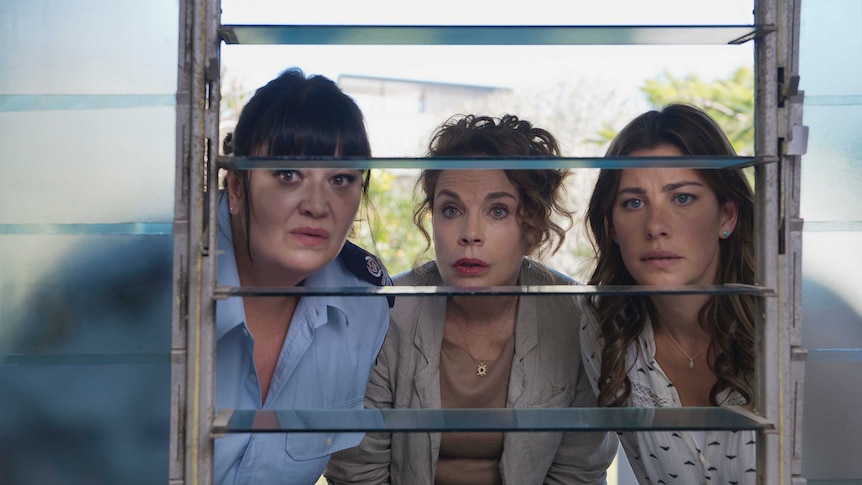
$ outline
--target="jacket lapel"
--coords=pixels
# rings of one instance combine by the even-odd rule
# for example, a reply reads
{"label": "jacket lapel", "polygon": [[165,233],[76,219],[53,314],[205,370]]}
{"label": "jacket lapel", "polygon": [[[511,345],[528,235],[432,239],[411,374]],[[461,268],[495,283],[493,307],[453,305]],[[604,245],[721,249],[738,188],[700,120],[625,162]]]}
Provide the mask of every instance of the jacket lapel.
{"label": "jacket lapel", "polygon": [[[421,356],[416,363],[416,371],[414,377],[415,392],[419,402],[417,407],[425,409],[438,409],[442,407],[442,402],[440,390],[439,368],[445,318],[446,297],[419,298],[414,345]],[[433,477],[438,457],[441,439],[441,433],[424,433],[428,438],[427,446],[428,458],[431,464],[430,471]]]}
{"label": "jacket lapel", "polygon": [[[524,393],[528,373],[526,367],[526,357],[537,348],[538,336],[539,306],[541,299],[525,296],[520,299],[516,318],[515,337],[515,353],[510,376],[508,395],[508,406],[514,408],[526,407],[522,399],[525,399]],[[519,285],[525,285],[536,284],[532,280],[531,270],[522,265]]]}
{"label": "jacket lapel", "polygon": [[419,400],[419,408],[441,408],[441,400],[439,382],[439,366],[445,318],[445,297],[432,297],[430,298],[421,298],[418,306],[414,344],[418,352],[422,357],[417,361],[414,382],[415,390]]}
{"label": "jacket lapel", "polygon": [[516,322],[515,339],[515,353],[512,365],[509,384],[508,399],[509,407],[518,408],[524,407],[525,403],[521,402],[524,397],[528,372],[526,365],[526,358],[532,351],[537,351],[538,309],[535,298],[521,298]]}

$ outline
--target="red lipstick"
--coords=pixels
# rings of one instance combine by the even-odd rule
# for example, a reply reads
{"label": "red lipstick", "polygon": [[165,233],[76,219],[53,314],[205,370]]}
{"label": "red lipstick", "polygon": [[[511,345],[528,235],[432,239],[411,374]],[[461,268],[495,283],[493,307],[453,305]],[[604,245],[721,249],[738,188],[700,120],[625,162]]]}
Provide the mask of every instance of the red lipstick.
{"label": "red lipstick", "polygon": [[453,268],[460,274],[467,276],[472,276],[480,274],[487,270],[488,264],[482,260],[471,258],[462,258],[453,263]]}

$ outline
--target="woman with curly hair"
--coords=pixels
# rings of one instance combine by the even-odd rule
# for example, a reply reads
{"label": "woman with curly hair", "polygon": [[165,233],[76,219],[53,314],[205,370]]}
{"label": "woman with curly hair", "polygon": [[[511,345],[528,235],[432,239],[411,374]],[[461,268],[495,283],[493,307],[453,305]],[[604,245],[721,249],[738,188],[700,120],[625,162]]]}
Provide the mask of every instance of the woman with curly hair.
{"label": "woman with curly hair", "polygon": [[[598,406],[614,407],[753,406],[755,303],[748,295],[665,295],[642,297],[618,296],[588,296],[581,326],[581,348],[587,372],[598,396]],[[741,169],[646,168],[600,171],[587,213],[587,228],[596,252],[596,266],[589,285],[645,285],[664,286],[754,283],[753,249],[754,211],[752,191]],[[692,431],[684,432],[628,432],[620,434],[630,462],[640,483],[755,483],[755,441],[753,432]],[[734,157],[735,151],[715,121],[699,109],[683,105],[669,105],[661,111],[649,111],[630,122],[612,142],[606,156],[672,157],[705,155]]]}
{"label": "woman with curly hair", "polygon": [[[489,408],[570,407],[594,406],[595,396],[584,373],[578,349],[578,329],[571,323],[579,308],[573,296],[494,296],[399,297],[391,314],[391,325],[366,391],[367,408]],[[554,218],[570,225],[573,215],[562,205],[565,171],[548,169],[504,170],[452,170],[423,170],[417,185],[424,195],[414,214],[414,220],[430,244],[433,236],[436,259],[395,278],[395,285],[474,287],[569,284],[572,280],[530,259],[532,255],[559,248],[566,231]],[[417,433],[368,433],[359,447],[336,454],[325,474],[330,483],[485,484],[604,483],[606,469],[616,452],[617,440],[608,433],[538,432],[534,433],[471,432]],[[556,139],[548,132],[512,115],[500,118],[469,116],[452,118],[435,133],[430,146],[431,157],[548,157],[560,155]],[[424,226],[430,217],[431,236]]]}

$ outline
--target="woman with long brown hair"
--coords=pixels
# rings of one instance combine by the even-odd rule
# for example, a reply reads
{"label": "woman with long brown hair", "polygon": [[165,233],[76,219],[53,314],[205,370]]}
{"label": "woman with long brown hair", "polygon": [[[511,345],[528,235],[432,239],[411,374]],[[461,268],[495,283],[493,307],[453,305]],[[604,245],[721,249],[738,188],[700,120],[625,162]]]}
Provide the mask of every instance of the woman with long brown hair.
{"label": "woman with long brown hair", "polygon": [[[754,348],[754,300],[749,295],[694,295],[608,296],[588,296],[581,329],[581,344],[585,367],[597,393],[599,406],[615,407],[753,406]],[[589,285],[647,285],[664,286],[754,283],[753,249],[754,213],[752,191],[743,172],[739,168],[718,169],[649,168],[644,169],[601,170],[589,206],[586,225],[596,252],[596,266]],[[708,431],[621,433],[621,440],[640,483],[755,483],[755,441],[753,432]],[[717,123],[700,109],[684,105],[671,105],[660,111],[649,111],[629,123],[612,142],[606,156],[674,157],[703,155],[735,156],[734,150]]]}

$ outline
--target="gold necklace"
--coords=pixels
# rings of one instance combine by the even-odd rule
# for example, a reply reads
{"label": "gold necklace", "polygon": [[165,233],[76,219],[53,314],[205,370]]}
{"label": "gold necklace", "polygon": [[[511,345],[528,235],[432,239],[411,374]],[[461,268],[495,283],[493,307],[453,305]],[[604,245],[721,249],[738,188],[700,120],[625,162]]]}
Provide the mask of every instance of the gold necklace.
{"label": "gold necklace", "polygon": [[710,338],[710,340],[705,347],[698,352],[693,356],[688,354],[676,340],[669,331],[663,324],[660,319],[657,319],[658,322],[675,345],[690,361],[689,365],[690,369],[694,369],[694,359],[696,358],[709,348],[712,342]]}
{"label": "gold necklace", "polygon": [[[476,368],[477,376],[482,377],[487,376],[488,365],[486,360],[482,359],[477,359],[473,354],[470,348],[468,341],[464,332],[463,324],[461,323],[460,319],[456,317],[454,312],[448,311],[459,330],[461,336],[468,354],[475,362],[477,366]],[[486,333],[481,333],[469,332],[478,335],[490,335],[497,332],[502,325],[502,323],[497,325],[494,329]],[[507,315],[518,299],[516,296],[505,313]]]}

